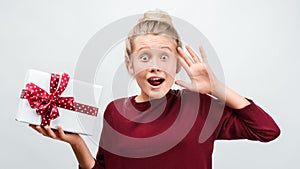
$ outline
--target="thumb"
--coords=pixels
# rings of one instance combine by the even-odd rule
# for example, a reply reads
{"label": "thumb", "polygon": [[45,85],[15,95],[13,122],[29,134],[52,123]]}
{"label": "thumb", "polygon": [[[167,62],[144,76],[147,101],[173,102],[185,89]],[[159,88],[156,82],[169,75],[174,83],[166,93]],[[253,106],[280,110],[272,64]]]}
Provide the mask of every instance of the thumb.
{"label": "thumb", "polygon": [[175,84],[187,89],[190,89],[191,87],[191,85],[181,80],[177,80],[176,79]]}
{"label": "thumb", "polygon": [[60,140],[65,141],[66,141],[66,135],[64,131],[61,126],[58,126],[57,131],[58,129],[58,136]]}

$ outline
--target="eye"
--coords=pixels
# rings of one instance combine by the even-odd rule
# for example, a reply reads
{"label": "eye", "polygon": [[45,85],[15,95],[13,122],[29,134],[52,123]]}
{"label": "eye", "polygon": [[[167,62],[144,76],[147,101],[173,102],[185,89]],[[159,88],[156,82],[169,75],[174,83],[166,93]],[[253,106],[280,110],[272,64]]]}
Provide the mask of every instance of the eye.
{"label": "eye", "polygon": [[166,60],[170,57],[169,56],[164,54],[164,55],[161,56],[161,57],[162,60]]}
{"label": "eye", "polygon": [[140,60],[144,61],[148,61],[149,60],[149,56],[147,55],[142,55],[140,58]]}

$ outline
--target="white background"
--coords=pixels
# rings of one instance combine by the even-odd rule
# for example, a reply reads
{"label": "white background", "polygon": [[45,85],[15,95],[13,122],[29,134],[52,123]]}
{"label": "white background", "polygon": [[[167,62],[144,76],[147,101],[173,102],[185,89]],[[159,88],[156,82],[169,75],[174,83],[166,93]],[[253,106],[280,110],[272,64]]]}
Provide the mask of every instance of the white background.
{"label": "white background", "polygon": [[[39,0],[0,0],[0,79],[1,103],[0,124],[1,128],[0,160],[1,168],[20,169],[29,169],[42,168],[46,169],[59,168],[77,168],[77,163],[69,145],[43,137],[25,125],[15,121],[14,118],[26,70],[32,68],[48,72],[68,72],[73,75],[77,59],[88,40],[99,30],[108,24],[114,21],[130,15],[140,14],[150,9],[158,8],[166,11],[170,14],[191,23],[205,35],[214,47],[222,64],[227,85],[243,95],[253,99],[273,117],[283,131],[278,139],[269,143],[263,143],[247,141],[216,141],[213,161],[214,169],[269,169],[292,169],[299,168],[300,137],[299,132],[300,128],[299,124],[300,114],[298,106],[300,63],[299,49],[300,27],[300,1],[292,0],[234,0],[224,1],[220,0],[200,1],[187,0],[183,1],[151,1],[141,0],[137,1],[93,0],[88,1],[78,0],[43,1]],[[89,145],[93,154],[97,151],[93,145]]]}

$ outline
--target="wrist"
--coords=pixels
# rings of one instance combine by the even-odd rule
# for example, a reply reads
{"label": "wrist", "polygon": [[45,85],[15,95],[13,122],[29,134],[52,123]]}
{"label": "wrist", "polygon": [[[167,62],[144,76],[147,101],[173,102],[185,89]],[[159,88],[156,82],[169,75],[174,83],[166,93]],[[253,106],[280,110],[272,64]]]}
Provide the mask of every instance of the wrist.
{"label": "wrist", "polygon": [[81,144],[82,144],[83,140],[80,135],[76,135],[78,134],[74,135],[74,137],[68,142],[72,147],[76,147]]}
{"label": "wrist", "polygon": [[212,85],[210,94],[219,99],[220,100],[225,101],[226,96],[226,92],[225,94],[226,90],[225,85],[220,81],[216,79],[216,81],[215,79],[212,83],[211,81]]}
{"label": "wrist", "polygon": [[245,107],[251,103],[244,97],[240,95],[234,91],[227,87],[225,87],[225,94],[226,98],[225,102],[228,107],[235,109],[240,109]]}

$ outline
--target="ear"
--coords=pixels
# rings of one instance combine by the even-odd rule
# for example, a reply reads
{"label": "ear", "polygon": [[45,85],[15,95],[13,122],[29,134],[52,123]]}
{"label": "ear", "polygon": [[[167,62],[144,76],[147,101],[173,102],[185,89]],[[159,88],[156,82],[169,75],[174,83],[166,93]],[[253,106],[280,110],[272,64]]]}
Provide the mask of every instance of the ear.
{"label": "ear", "polygon": [[134,74],[133,66],[131,60],[127,57],[125,57],[125,61],[128,72],[132,75]]}

